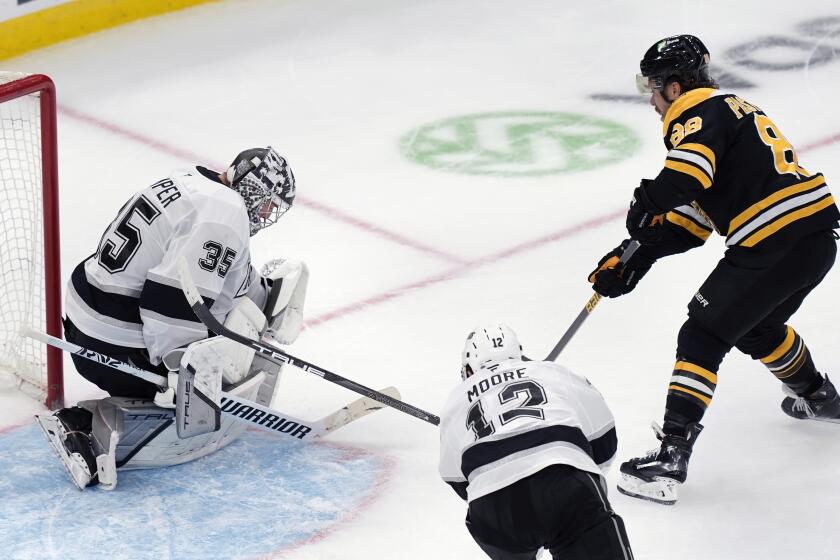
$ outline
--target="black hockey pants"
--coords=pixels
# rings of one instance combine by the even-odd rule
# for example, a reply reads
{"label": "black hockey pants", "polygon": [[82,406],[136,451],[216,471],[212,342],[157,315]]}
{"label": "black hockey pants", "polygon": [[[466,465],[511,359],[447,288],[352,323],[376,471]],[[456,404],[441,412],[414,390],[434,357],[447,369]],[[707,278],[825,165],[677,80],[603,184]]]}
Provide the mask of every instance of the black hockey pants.
{"label": "black hockey pants", "polygon": [[494,560],[534,560],[540,548],[548,548],[555,560],[632,560],[632,554],[622,519],[612,511],[599,476],[565,465],[553,465],[497,491],[470,502],[467,518],[467,527],[479,546]]}
{"label": "black hockey pants", "polygon": [[[833,232],[829,230],[806,236],[787,248],[767,254],[729,251],[710,274],[688,306],[689,317],[697,322],[730,348],[735,346],[749,354],[768,352],[784,338],[784,324],[800,306],[806,297],[822,280],[833,265],[837,250]],[[764,330],[776,330],[776,339],[765,343],[766,348],[754,349],[753,339],[758,339]],[[716,355],[707,361],[720,361]]]}
{"label": "black hockey pants", "polygon": [[[157,386],[148,382],[94,361],[72,354],[72,359],[77,370],[83,377],[111,395],[116,396],[149,400],[153,399],[157,391]],[[65,318],[64,323],[65,339],[70,342],[106,355],[121,361],[129,362],[139,368],[165,376],[167,371],[164,365],[153,366],[148,360],[143,349],[121,347],[103,342],[88,336],[79,330],[69,319]]]}

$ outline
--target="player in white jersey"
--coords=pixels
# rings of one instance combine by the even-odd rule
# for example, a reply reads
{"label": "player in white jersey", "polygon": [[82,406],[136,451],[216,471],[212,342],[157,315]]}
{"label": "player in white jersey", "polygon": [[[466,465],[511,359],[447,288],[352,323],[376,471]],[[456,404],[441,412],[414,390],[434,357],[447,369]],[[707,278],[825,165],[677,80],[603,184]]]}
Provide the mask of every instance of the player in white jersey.
{"label": "player in white jersey", "polygon": [[[131,196],[105,231],[95,253],[76,267],[68,284],[66,298],[65,338],[69,341],[165,377],[179,370],[185,349],[193,343],[200,345],[205,363],[217,359],[224,340],[203,344],[209,332],[194,314],[182,292],[176,265],[183,256],[198,287],[217,319],[227,324],[232,321],[242,333],[262,333],[270,320],[274,331],[281,331],[281,342],[290,343],[299,333],[307,273],[304,264],[289,260],[262,277],[250,263],[249,238],[278,220],[293,204],[295,193],[295,179],[285,159],[270,147],[242,151],[223,174],[203,167],[177,171]],[[95,400],[38,419],[75,481],[81,487],[98,482],[96,456],[109,453],[112,431],[121,431],[126,417],[139,418],[136,403],[144,403],[144,414],[155,416],[156,404],[171,408],[174,389],[163,395],[153,384],[73,354],[74,364],[81,375],[111,395],[108,407]],[[235,356],[228,361],[235,364],[209,381],[210,385],[238,385],[250,378],[252,353],[236,357],[237,350],[226,348],[221,354]],[[141,451],[136,445],[116,460],[117,467],[124,466]],[[225,429],[204,447],[221,446],[232,439]],[[263,401],[269,399],[279,371],[265,371],[273,386],[262,390]],[[203,453],[194,441],[190,453],[178,452],[187,460]],[[273,285],[285,293],[278,298],[268,298]],[[143,466],[157,465],[155,458],[146,458]],[[97,441],[97,422],[104,427]],[[272,310],[264,308],[271,299]]]}
{"label": "player in white jersey", "polygon": [[600,393],[586,379],[552,362],[523,361],[521,346],[514,332],[504,324],[475,328],[467,338],[462,355],[462,383],[451,392],[441,416],[440,476],[469,504],[466,525],[479,546],[494,560],[534,560],[540,548],[547,548],[556,560],[631,560],[632,554],[622,519],[611,510],[603,477],[615,455],[617,442],[613,416]]}

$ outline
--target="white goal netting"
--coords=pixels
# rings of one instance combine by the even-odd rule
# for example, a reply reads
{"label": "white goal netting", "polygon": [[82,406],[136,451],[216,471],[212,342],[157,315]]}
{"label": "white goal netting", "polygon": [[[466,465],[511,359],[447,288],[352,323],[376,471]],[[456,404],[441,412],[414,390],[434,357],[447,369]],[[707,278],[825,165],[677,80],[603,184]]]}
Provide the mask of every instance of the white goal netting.
{"label": "white goal netting", "polygon": [[[40,400],[45,399],[47,383],[47,360],[46,347],[41,343],[21,336],[18,329],[27,325],[45,332],[45,274],[43,216],[41,126],[39,95],[31,94],[0,103],[0,375],[6,384],[14,384],[28,394]],[[25,74],[0,72],[0,86],[22,78]]]}

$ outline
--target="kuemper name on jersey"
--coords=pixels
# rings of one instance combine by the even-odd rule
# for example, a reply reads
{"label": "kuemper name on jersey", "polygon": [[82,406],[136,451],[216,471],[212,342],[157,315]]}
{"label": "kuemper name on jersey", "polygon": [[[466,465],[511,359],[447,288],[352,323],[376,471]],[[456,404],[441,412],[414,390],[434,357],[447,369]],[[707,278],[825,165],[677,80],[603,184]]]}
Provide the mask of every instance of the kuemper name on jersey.
{"label": "kuemper name on jersey", "polygon": [[505,371],[499,373],[495,373],[488,378],[482,380],[476,384],[468,391],[467,396],[470,403],[475,399],[479,398],[484,392],[497,385],[515,380],[520,379],[526,375],[526,367]]}
{"label": "kuemper name on jersey", "polygon": [[278,432],[288,434],[299,439],[304,439],[312,429],[309,427],[254,408],[250,406],[241,404],[228,399],[223,396],[221,400],[221,411],[236,416],[258,425],[266,427]]}
{"label": "kuemper name on jersey", "polygon": [[182,196],[177,187],[171,179],[165,179],[156,183],[151,187],[154,191],[158,199],[162,204],[165,209],[170,203],[178,199]]}

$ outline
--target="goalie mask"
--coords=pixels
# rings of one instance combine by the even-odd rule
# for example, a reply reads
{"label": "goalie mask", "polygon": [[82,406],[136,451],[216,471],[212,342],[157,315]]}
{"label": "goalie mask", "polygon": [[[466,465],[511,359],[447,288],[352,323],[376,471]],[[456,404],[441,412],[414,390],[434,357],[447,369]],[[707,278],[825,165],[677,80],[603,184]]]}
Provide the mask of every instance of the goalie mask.
{"label": "goalie mask", "polygon": [[477,327],[467,336],[462,353],[462,362],[461,377],[463,381],[481,369],[497,364],[505,360],[522,358],[522,347],[516,335],[509,326],[501,324],[489,326]]}
{"label": "goalie mask", "polygon": [[270,147],[250,149],[242,152],[236,157],[226,172],[226,177],[231,188],[242,196],[248,213],[251,237],[260,230],[274,223],[292,206],[295,196],[295,179],[285,159]]}

